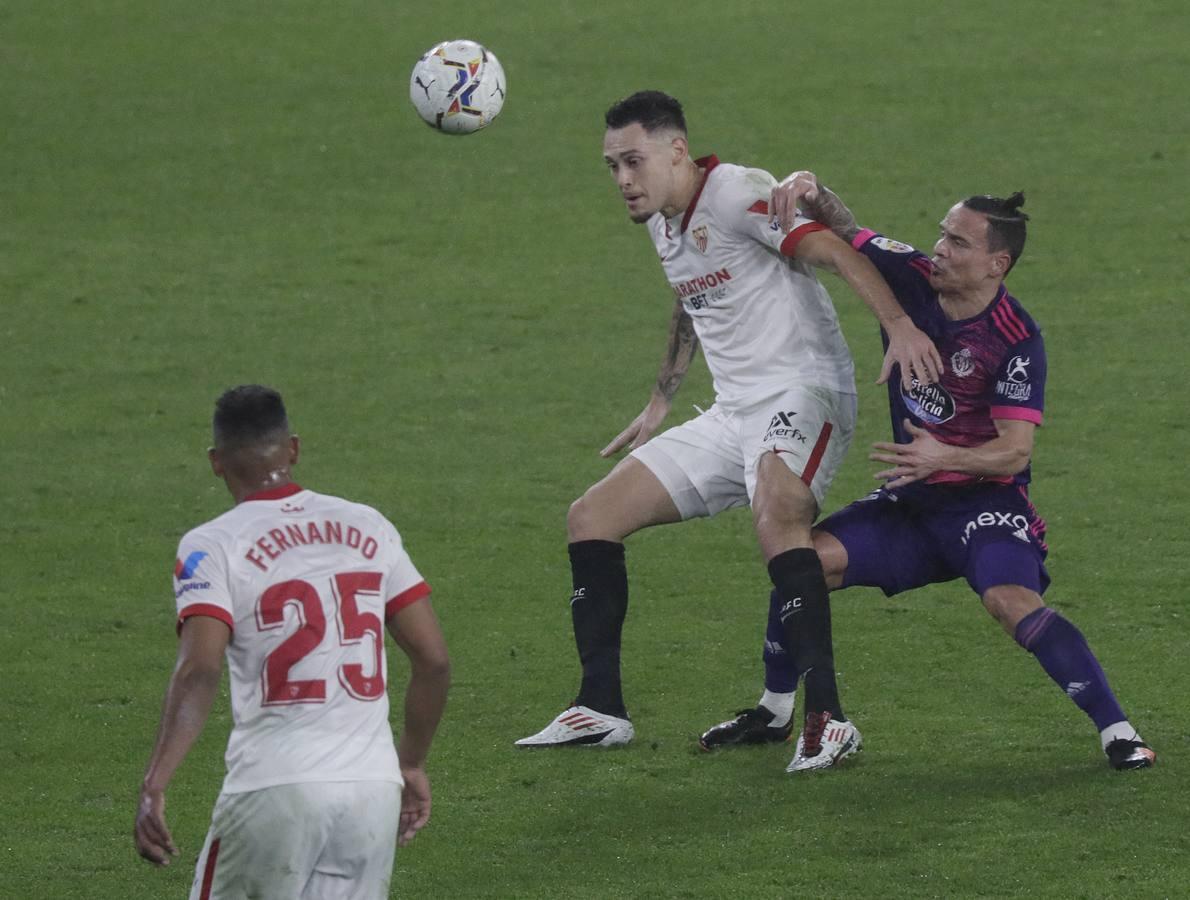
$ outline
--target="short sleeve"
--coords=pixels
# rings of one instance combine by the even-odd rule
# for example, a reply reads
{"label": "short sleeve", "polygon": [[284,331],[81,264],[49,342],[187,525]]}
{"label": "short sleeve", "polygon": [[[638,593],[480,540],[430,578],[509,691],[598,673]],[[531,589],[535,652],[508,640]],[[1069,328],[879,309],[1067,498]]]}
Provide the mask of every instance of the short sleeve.
{"label": "short sleeve", "polygon": [[407,606],[431,593],[431,589],[419,572],[404,548],[402,539],[394,526],[384,519],[383,530],[385,538],[385,546],[384,550],[386,569],[384,582],[385,618],[388,619]]}
{"label": "short sleeve", "polygon": [[177,611],[177,628],[180,632],[182,623],[188,618],[197,615],[210,616],[223,622],[234,630],[234,615],[225,555],[217,543],[200,533],[192,532],[184,537],[179,545],[174,570],[173,584]]}
{"label": "short sleeve", "polygon": [[879,271],[903,305],[908,298],[933,297],[933,291],[928,284],[932,265],[927,255],[908,244],[888,238],[869,229],[861,229],[852,241],[852,247],[868,258]]}
{"label": "short sleeve", "polygon": [[1038,425],[1042,423],[1047,366],[1043,340],[1040,332],[1033,332],[1029,337],[1009,347],[997,371],[989,404],[991,418],[996,419],[1024,420]]}
{"label": "short sleeve", "polygon": [[775,222],[769,222],[769,197],[777,182],[769,173],[756,169],[746,169],[741,176],[725,186],[721,203],[726,205],[727,218],[735,230],[747,237],[769,247],[787,257],[795,256],[798,244],[808,234],[829,229],[824,225],[800,215],[796,217],[793,228],[787,233]]}

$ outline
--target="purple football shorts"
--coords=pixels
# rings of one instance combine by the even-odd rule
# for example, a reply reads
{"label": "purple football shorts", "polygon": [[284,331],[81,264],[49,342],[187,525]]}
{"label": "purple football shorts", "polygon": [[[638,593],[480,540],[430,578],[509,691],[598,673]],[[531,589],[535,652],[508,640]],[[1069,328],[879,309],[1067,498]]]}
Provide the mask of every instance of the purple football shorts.
{"label": "purple football shorts", "polygon": [[1042,594],[1051,582],[1043,562],[1046,556],[1045,525],[1021,488],[1015,485],[985,484],[961,487],[914,484],[892,491],[882,488],[831,515],[815,527],[836,537],[845,546],[849,560],[842,587],[857,585],[878,587],[888,596],[928,584],[944,582],[963,577],[978,595],[997,585],[1018,585]]}

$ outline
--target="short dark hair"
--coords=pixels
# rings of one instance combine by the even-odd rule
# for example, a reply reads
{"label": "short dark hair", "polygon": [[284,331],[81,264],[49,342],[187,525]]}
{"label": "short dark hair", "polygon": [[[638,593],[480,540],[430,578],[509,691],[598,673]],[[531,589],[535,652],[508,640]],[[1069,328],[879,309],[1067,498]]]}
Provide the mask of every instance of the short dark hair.
{"label": "short dark hair", "polygon": [[988,223],[987,237],[989,249],[993,252],[1008,251],[1010,255],[1009,272],[1023,251],[1026,240],[1026,223],[1030,217],[1020,210],[1026,200],[1023,192],[1017,191],[1007,198],[998,198],[987,195],[972,196],[962,202],[964,207],[985,215]]}
{"label": "short dark hair", "polygon": [[646,90],[637,92],[614,103],[605,114],[606,127],[610,129],[621,129],[637,122],[649,133],[664,129],[673,129],[685,134],[687,130],[682,107],[678,100],[660,91]]}
{"label": "short dark hair", "polygon": [[234,449],[267,443],[289,437],[290,427],[282,398],[279,392],[271,388],[255,384],[236,386],[226,391],[218,398],[213,418],[213,434],[216,447]]}

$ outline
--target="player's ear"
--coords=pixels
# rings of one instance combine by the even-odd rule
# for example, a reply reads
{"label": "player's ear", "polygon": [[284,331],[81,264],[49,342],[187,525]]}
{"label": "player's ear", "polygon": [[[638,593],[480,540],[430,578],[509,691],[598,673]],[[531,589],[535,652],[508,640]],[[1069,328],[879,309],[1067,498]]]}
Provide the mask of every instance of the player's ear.
{"label": "player's ear", "polygon": [[294,434],[290,436],[289,459],[289,463],[291,466],[297,464],[300,453],[300,440],[298,435]]}
{"label": "player's ear", "polygon": [[209,447],[207,452],[210,466],[212,471],[215,476],[220,478],[224,477],[224,467],[218,451],[215,447]]}
{"label": "player's ear", "polygon": [[1006,250],[993,255],[992,266],[993,274],[1002,280],[1006,275],[1011,265],[1011,256]]}
{"label": "player's ear", "polygon": [[672,154],[672,162],[675,166],[679,164],[688,156],[689,150],[687,136],[678,134],[673,137],[671,142]]}

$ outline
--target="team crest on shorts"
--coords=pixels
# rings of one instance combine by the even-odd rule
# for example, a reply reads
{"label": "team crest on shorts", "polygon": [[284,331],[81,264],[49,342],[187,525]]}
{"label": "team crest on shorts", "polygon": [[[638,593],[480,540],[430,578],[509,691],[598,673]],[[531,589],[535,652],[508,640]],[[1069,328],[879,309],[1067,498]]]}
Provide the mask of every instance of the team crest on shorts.
{"label": "team crest on shorts", "polygon": [[694,228],[691,233],[695,244],[700,253],[706,254],[708,245],[708,227],[704,225]]}
{"label": "team crest on shorts", "polygon": [[972,354],[970,348],[963,348],[953,354],[951,358],[951,362],[952,370],[957,377],[968,377],[974,370],[975,366]]}

